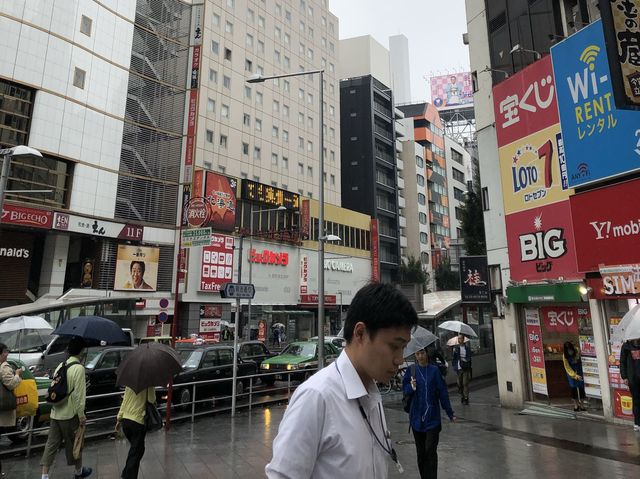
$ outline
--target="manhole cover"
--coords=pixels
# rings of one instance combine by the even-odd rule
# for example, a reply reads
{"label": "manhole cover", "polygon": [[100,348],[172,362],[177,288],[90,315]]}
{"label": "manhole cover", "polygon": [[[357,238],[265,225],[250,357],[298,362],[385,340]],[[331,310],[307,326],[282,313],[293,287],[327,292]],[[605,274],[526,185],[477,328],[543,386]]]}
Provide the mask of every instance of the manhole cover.
{"label": "manhole cover", "polygon": [[395,442],[397,443],[395,444],[400,445],[411,445],[415,444],[415,441],[407,440],[399,440]]}

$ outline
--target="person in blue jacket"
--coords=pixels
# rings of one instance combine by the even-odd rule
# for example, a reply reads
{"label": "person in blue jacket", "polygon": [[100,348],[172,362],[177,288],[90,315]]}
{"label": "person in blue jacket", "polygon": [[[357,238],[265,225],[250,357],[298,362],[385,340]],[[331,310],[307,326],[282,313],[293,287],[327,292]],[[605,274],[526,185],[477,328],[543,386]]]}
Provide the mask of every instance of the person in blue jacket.
{"label": "person in blue jacket", "polygon": [[450,420],[455,421],[455,416],[450,403],[446,385],[437,367],[433,364],[429,364],[427,352],[423,349],[415,353],[417,365],[407,368],[403,381],[403,393],[411,396],[410,413],[409,411],[410,427],[414,435],[417,454],[417,460],[421,479],[436,479],[438,466],[437,448],[441,429],[441,418],[440,405],[444,408]]}

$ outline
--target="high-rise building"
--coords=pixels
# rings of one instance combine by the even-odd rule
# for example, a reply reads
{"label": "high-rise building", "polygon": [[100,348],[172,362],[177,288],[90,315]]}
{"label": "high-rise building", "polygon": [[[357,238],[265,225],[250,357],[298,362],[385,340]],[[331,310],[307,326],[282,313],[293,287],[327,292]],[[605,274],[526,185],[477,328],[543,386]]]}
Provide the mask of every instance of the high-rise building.
{"label": "high-rise building", "polygon": [[392,77],[391,82],[395,100],[397,105],[403,104],[411,102],[410,71],[410,63],[408,39],[404,34],[389,36],[389,42],[390,64]]}
{"label": "high-rise building", "polygon": [[469,183],[472,179],[471,170],[471,156],[464,146],[459,143],[448,136],[444,136],[448,192],[450,206],[449,211],[451,237],[450,241],[449,256],[452,270],[459,270],[459,258],[467,253],[464,248],[464,238],[461,221],[462,215],[462,209],[466,199],[466,193],[469,187]]}

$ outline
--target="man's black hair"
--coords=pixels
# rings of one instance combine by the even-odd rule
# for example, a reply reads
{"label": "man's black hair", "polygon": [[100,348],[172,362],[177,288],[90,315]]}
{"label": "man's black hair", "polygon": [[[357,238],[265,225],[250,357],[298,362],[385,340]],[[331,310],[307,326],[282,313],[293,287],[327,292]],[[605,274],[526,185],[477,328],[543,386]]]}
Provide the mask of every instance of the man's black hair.
{"label": "man's black hair", "polygon": [[130,267],[130,272],[132,271],[133,267],[135,264],[139,264],[140,266],[142,276],[144,276],[144,275],[146,268],[144,261],[135,260],[131,262]]}
{"label": "man's black hair", "polygon": [[348,344],[352,340],[354,327],[357,322],[363,322],[372,340],[378,330],[385,328],[412,327],[418,324],[418,318],[415,309],[403,293],[390,284],[376,283],[369,283],[357,292],[350,305],[344,327],[344,337]]}
{"label": "man's black hair", "polygon": [[10,351],[9,347],[5,344],[4,343],[0,343],[0,354],[4,353],[6,351]]}
{"label": "man's black hair", "polygon": [[83,338],[77,336],[73,336],[69,342],[67,349],[68,353],[72,356],[76,356],[81,353],[86,346],[86,344]]}

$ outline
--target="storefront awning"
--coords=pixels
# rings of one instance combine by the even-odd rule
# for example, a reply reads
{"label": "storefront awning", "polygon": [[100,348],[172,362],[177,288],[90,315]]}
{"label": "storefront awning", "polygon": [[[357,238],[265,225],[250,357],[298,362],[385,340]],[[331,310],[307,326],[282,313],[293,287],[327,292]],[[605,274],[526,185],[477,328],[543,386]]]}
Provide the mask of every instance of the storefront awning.
{"label": "storefront awning", "polygon": [[418,312],[419,319],[433,319],[437,318],[461,303],[461,291],[439,291],[437,292],[424,294],[424,311]]}
{"label": "storefront awning", "polygon": [[506,288],[507,302],[511,304],[518,303],[546,303],[550,302],[559,303],[569,303],[582,302],[583,300],[579,290],[580,286],[584,286],[582,282],[576,283],[540,284],[516,286],[510,286]]}

